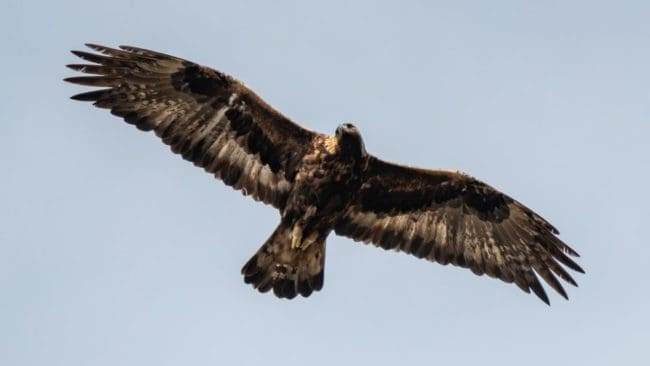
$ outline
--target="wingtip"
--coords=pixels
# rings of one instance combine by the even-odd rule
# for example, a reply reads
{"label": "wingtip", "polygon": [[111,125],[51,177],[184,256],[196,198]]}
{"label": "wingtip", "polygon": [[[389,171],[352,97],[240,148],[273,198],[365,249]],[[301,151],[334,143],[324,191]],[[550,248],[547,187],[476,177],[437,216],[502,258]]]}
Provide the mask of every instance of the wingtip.
{"label": "wingtip", "polygon": [[87,101],[89,100],[82,95],[86,93],[79,93],[81,94],[77,94],[70,96],[71,101],[72,100],[81,101]]}
{"label": "wingtip", "polygon": [[123,50],[126,51],[142,51],[154,53],[159,53],[159,52],[144,48],[131,45],[121,44],[122,45],[118,45],[118,48]]}
{"label": "wingtip", "polygon": [[536,292],[535,291],[535,295],[544,303],[548,306],[550,307],[551,305],[550,300],[546,294],[544,292],[544,296],[542,296]]}
{"label": "wingtip", "polygon": [[563,276],[562,279],[566,281],[568,283],[577,288],[578,287],[579,287],[577,282],[570,276]]}
{"label": "wingtip", "polygon": [[529,284],[530,289],[533,291],[536,296],[548,305],[550,306],[550,301],[548,296],[546,292],[541,284],[538,280],[535,280],[535,281]]}
{"label": "wingtip", "polygon": [[124,51],[131,52],[136,52],[134,53],[141,52],[155,52],[149,50],[134,46],[121,44],[122,45],[118,45],[118,48]]}
{"label": "wingtip", "polygon": [[551,306],[550,299],[548,297],[542,298],[540,296],[540,298],[546,305],[550,307]]}
{"label": "wingtip", "polygon": [[81,101],[96,101],[103,97],[106,93],[110,91],[110,89],[102,89],[98,90],[93,91],[76,94],[70,97],[71,99]]}
{"label": "wingtip", "polygon": [[106,48],[107,47],[98,44],[92,43],[85,43],[84,45],[88,48],[92,49],[93,50],[98,51],[100,52]]}
{"label": "wingtip", "polygon": [[579,273],[585,274],[585,270],[579,265],[573,261],[571,261],[569,268],[570,268],[575,271]]}
{"label": "wingtip", "polygon": [[94,54],[85,51],[77,50],[71,50],[70,52],[74,55],[80,58],[85,59],[94,55]]}

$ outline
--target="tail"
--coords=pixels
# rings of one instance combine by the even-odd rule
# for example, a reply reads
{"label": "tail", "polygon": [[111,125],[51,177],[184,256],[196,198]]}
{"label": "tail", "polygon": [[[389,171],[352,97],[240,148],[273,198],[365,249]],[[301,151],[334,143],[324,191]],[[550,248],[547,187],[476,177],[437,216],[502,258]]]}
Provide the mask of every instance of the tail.
{"label": "tail", "polygon": [[307,297],[314,291],[320,291],[323,285],[323,276],[325,245],[325,238],[320,239],[305,248],[291,248],[292,234],[290,229],[281,223],[265,243],[251,259],[242,267],[245,282],[250,284],[261,292],[267,292],[272,288],[277,297],[292,299],[298,294]]}

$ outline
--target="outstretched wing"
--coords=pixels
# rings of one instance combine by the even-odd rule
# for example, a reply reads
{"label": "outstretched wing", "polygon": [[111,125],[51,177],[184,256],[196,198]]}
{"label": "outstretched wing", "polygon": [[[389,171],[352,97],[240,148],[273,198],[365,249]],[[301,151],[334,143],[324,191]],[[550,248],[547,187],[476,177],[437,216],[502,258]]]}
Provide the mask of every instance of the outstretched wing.
{"label": "outstretched wing", "polygon": [[239,81],[218,71],[170,55],[123,45],[118,49],[89,44],[88,46],[101,54],[71,51],[77,56],[91,63],[67,65],[71,69],[96,76],[71,77],[64,80],[72,83],[107,88],[74,95],[72,99],[94,102],[94,106],[110,109],[113,114],[142,130],[152,130],[176,153],[223,180],[228,185],[277,208],[283,208],[299,163],[316,134],[297,125],[275,110]]}
{"label": "outstretched wing", "polygon": [[443,264],[451,263],[458,266],[469,268],[477,275],[487,274],[507,282],[513,282],[525,292],[532,290],[541,299],[548,304],[549,300],[537,277],[539,276],[564,297],[568,298],[556,275],[573,285],[578,286],[560,263],[578,272],[585,273],[569,256],[579,256],[575,251],[558,239],[558,231],[545,220],[518,202],[487,185],[459,172],[427,170],[402,166],[383,161],[370,156],[363,183],[356,200],[336,226],[335,232],[358,241],[372,243],[385,249],[393,249]]}

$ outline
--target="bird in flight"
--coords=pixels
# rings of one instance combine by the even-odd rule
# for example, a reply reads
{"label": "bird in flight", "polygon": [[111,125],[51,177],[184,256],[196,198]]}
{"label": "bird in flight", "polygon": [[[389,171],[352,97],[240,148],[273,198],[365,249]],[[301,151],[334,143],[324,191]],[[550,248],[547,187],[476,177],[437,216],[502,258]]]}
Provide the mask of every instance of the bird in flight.
{"label": "bird in flight", "polygon": [[263,293],[272,290],[280,298],[306,297],[323,288],[326,239],[331,232],[383,248],[403,252],[445,265],[449,263],[517,285],[522,291],[534,293],[548,305],[549,299],[539,279],[568,299],[558,277],[577,287],[576,282],[564,267],[584,274],[582,268],[571,258],[579,255],[557,237],[559,232],[547,221],[519,202],[484,183],[460,172],[415,168],[385,161],[367,153],[359,130],[349,122],[339,125],[331,136],[303,128],[274,109],[240,81],[219,71],[174,56],[135,47],[121,46],[117,49],[87,44],[95,52],[71,51],[89,64],[67,64],[70,69],[91,75],[65,78],[67,82],[101,88],[72,96],[74,100],[89,101],[144,131],[152,131],[176,153],[244,194],[277,208],[282,216],[279,225],[257,252],[242,268],[244,281]]}

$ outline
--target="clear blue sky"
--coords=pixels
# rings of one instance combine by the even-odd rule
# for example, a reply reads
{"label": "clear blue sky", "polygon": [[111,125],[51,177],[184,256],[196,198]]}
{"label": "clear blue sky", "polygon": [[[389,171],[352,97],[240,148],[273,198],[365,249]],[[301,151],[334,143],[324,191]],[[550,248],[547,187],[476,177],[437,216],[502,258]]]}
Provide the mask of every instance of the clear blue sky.
{"label": "clear blue sky", "polygon": [[[507,1],[402,2],[399,6],[376,2],[330,2],[326,5],[307,5],[303,2],[169,1],[37,2],[4,0],[0,17],[3,74],[0,100],[0,365],[286,365],[393,364],[608,365],[647,365],[650,334],[648,268],[650,245],[647,237],[650,177],[650,4],[646,1]],[[331,133],[340,122],[353,122],[360,127],[369,151],[386,159],[428,167],[455,168],[479,177],[530,206],[560,229],[563,239],[582,254],[580,262],[588,274],[575,276],[581,287],[569,289],[570,302],[552,293],[550,307],[510,285],[449,266],[445,267],[330,236],[323,291],[309,298],[286,301],[258,293],[243,283],[239,270],[275,227],[280,216],[271,208],[251,201],[174,155],[151,134],[142,133],[105,112],[67,98],[83,88],[61,82],[73,73],[63,66],[77,61],[68,51],[86,43],[128,44],[160,50],[215,67],[242,79],[279,110],[312,129]]]}

